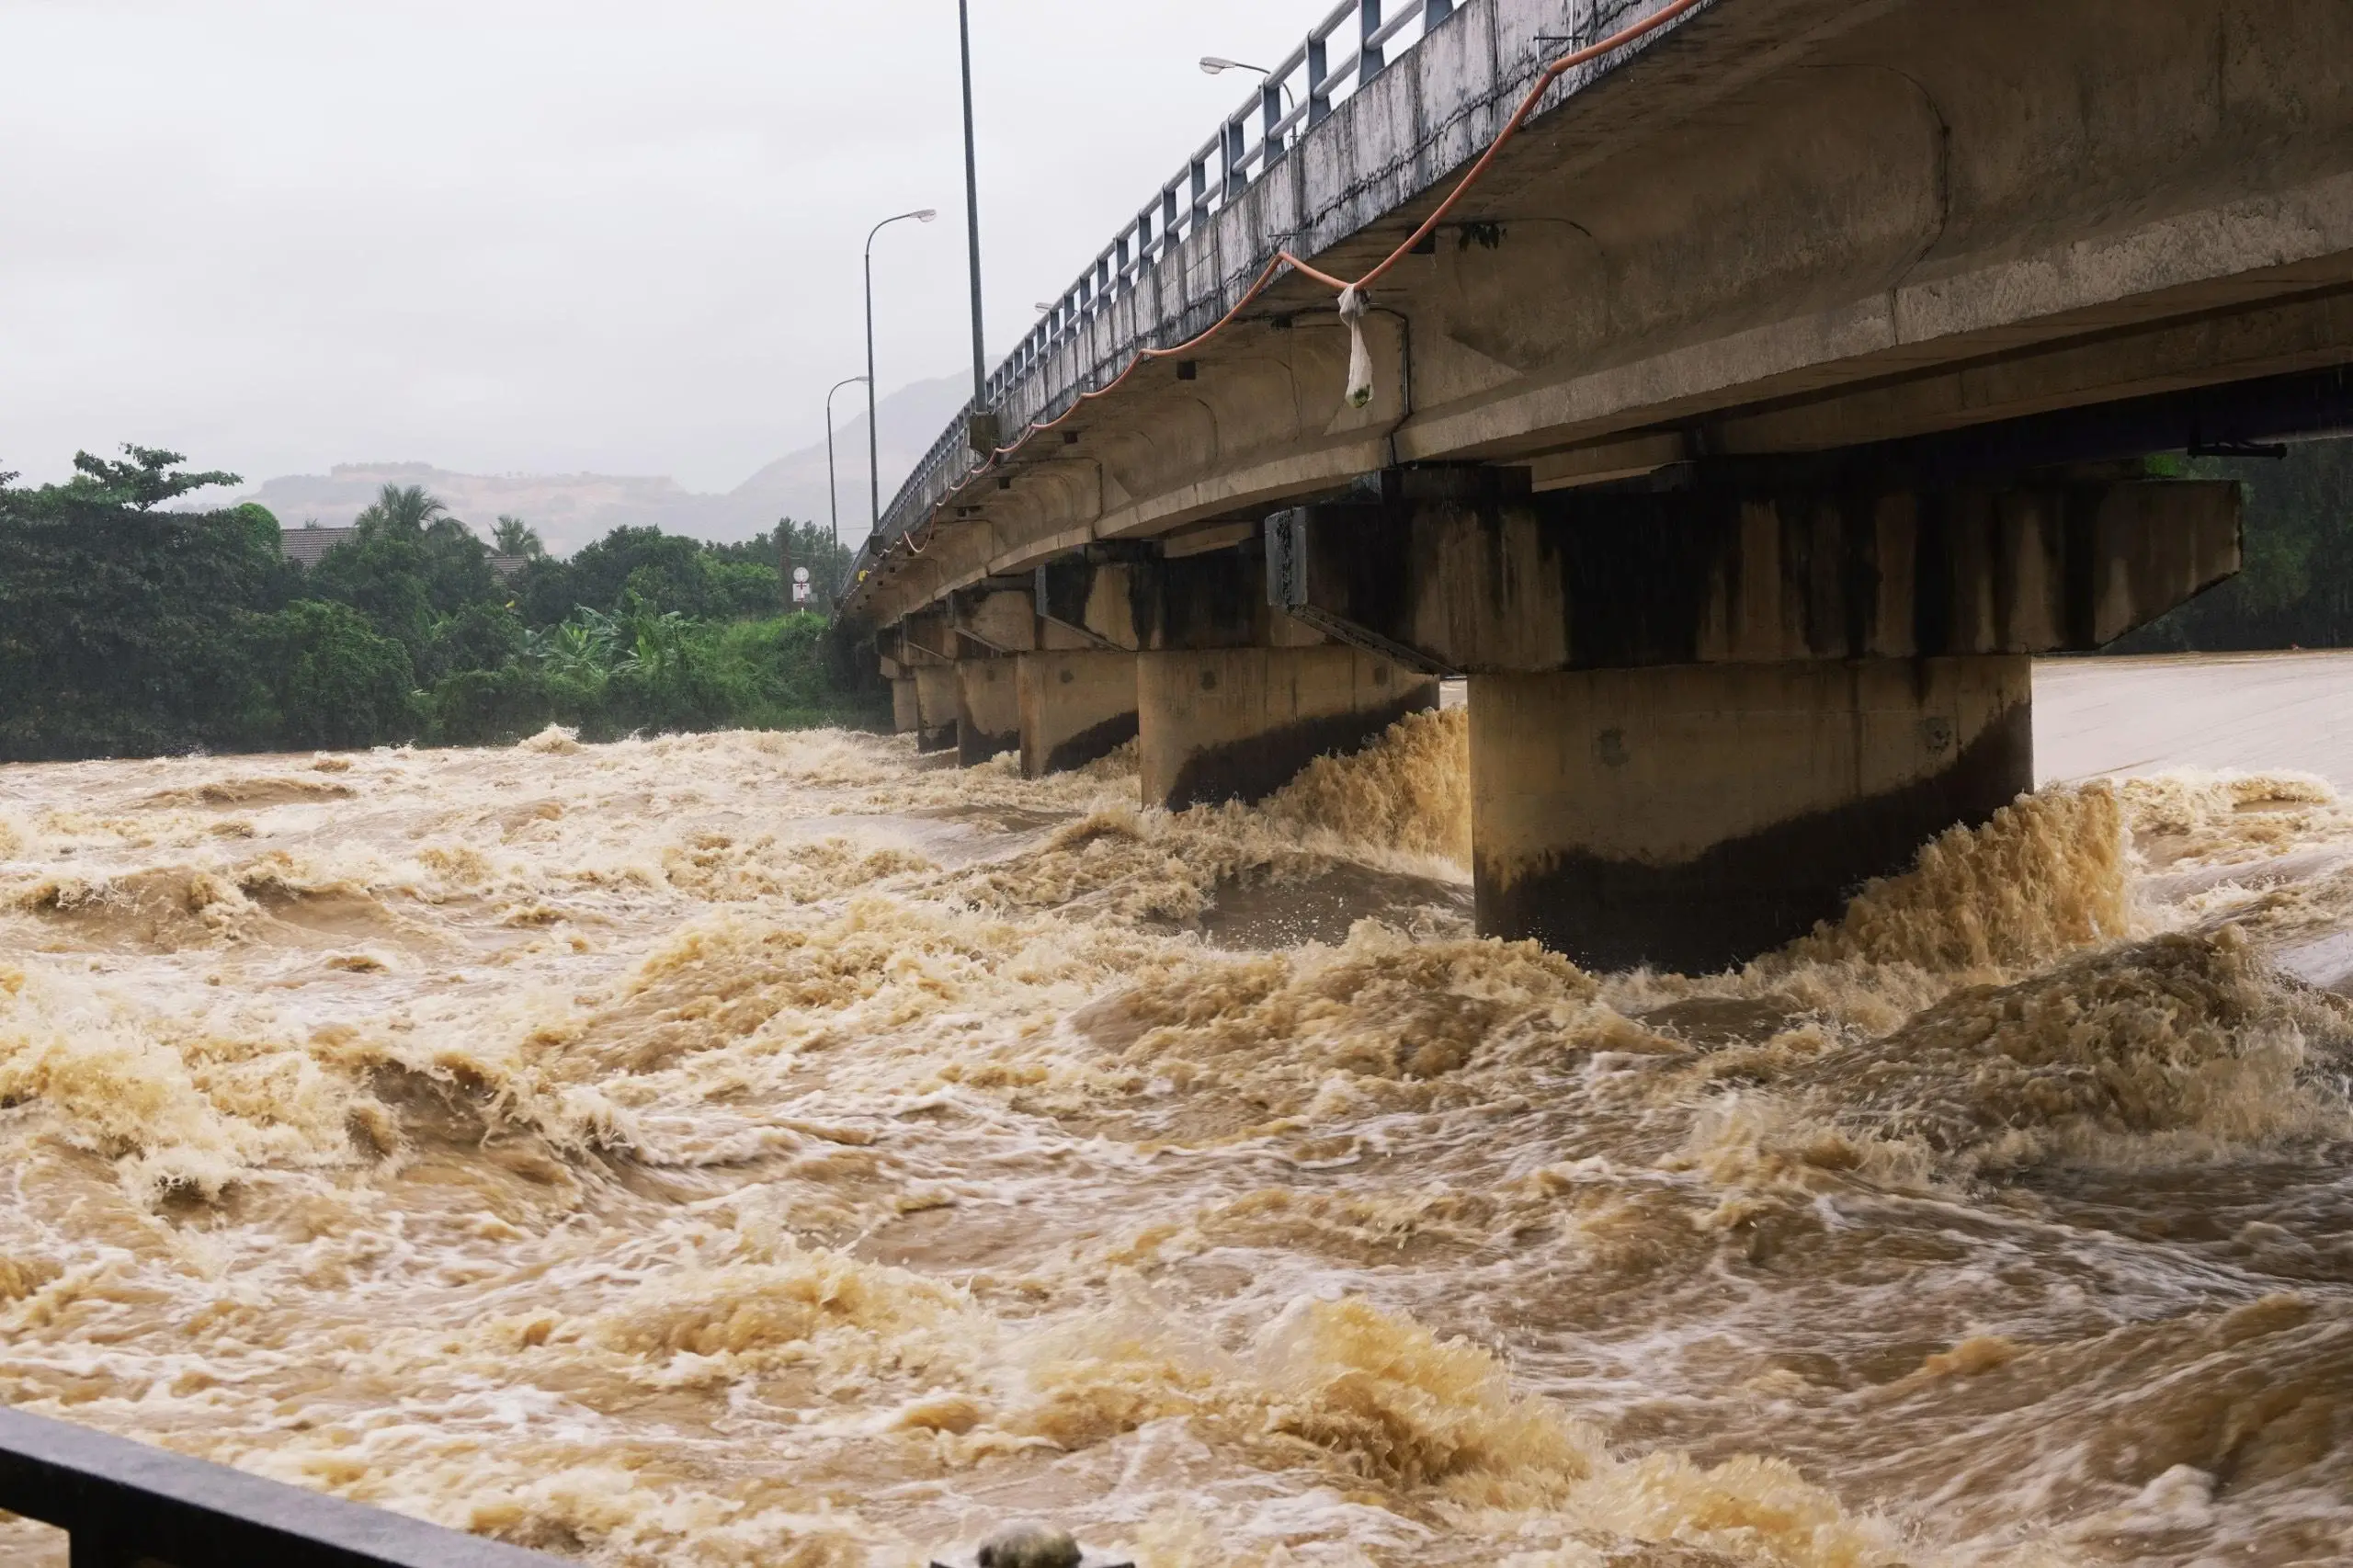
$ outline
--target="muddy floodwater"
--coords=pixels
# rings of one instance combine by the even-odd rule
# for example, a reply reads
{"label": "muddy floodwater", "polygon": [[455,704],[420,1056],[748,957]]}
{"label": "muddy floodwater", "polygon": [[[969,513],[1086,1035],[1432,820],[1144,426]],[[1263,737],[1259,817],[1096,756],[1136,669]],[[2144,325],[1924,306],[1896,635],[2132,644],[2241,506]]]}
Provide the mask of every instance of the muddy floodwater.
{"label": "muddy floodwater", "polygon": [[[740,733],[581,745],[554,731],[511,749],[83,763],[0,772],[0,1401],[598,1564],[906,1568],[1037,1516],[1148,1568],[1491,1568],[2345,1562],[2353,1547],[2353,802],[2282,762],[2353,710],[2353,665],[2319,661],[2277,722],[2174,665],[2049,671],[2040,748],[2053,784],[1858,896],[1841,923],[1733,974],[1600,973],[1471,931],[1463,711],[1422,715],[1259,808],[1140,813],[1131,760],[1030,783],[1006,760],[960,773],[874,736]],[[63,1564],[54,1531],[0,1520],[0,1562]],[[2213,719],[2143,733],[2200,700]]]}

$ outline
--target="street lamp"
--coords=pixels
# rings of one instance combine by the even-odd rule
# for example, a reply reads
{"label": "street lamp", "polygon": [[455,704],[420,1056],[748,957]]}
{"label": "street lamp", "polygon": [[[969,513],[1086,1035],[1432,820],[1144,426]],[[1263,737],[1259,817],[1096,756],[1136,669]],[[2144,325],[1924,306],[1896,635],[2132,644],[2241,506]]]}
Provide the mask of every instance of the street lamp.
{"label": "street lamp", "polygon": [[879,532],[880,512],[879,487],[879,449],[874,384],[874,349],[871,269],[871,247],[877,234],[887,225],[908,219],[929,224],[937,216],[937,210],[928,208],[900,213],[879,222],[870,232],[864,250],[865,287],[865,318],[868,369],[867,377],[870,425],[870,533]]}
{"label": "street lamp", "polygon": [[[1254,73],[1264,78],[1273,78],[1273,73],[1268,69],[1235,60],[1212,55],[1202,57],[1198,63],[1204,74],[1215,75],[1228,70],[1240,70]],[[1286,107],[1286,115],[1290,112],[1291,98],[1286,79],[1276,83]]]}
{"label": "street lamp", "polygon": [[996,421],[986,406],[979,223],[977,210],[977,178],[968,0],[958,0],[961,76],[971,302],[971,333],[973,383],[972,415],[967,427],[967,446],[984,459],[994,451],[999,438]]}
{"label": "street lamp", "polygon": [[837,382],[829,390],[825,403],[829,505],[833,541],[838,551],[840,543],[838,522],[838,505],[835,474],[833,409],[833,398],[843,387],[869,381],[866,376],[853,376]]}

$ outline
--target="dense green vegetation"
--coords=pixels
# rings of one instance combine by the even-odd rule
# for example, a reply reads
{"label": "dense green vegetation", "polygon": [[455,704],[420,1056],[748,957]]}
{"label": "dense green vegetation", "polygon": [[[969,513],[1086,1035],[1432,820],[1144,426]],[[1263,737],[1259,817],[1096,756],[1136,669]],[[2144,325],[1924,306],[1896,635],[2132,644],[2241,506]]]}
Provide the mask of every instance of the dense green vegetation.
{"label": "dense green vegetation", "polygon": [[2353,646],[2353,439],[2293,443],[2280,458],[2208,460],[2167,465],[2177,474],[2235,480],[2246,488],[2243,568],[2239,574],[2111,646],[2110,652],[2143,653]]}
{"label": "dense green vegetation", "polygon": [[197,489],[239,482],[234,474],[183,472],[179,454],[132,446],[121,461],[78,454],[72,481],[29,489],[0,472],[0,759],[62,758],[176,751],[507,741],[558,722],[601,739],[640,731],[873,723],[887,714],[887,699],[828,636],[822,614],[785,610],[783,551],[822,585],[841,581],[848,555],[815,528],[795,522],[748,544],[712,545],[644,528],[622,528],[563,562],[548,556],[525,520],[501,517],[494,536],[499,555],[527,558],[510,579],[493,567],[492,548],[420,488],[388,486],[358,519],[358,533],[305,571],[280,557],[278,521],[257,506],[207,511],[162,509]]}

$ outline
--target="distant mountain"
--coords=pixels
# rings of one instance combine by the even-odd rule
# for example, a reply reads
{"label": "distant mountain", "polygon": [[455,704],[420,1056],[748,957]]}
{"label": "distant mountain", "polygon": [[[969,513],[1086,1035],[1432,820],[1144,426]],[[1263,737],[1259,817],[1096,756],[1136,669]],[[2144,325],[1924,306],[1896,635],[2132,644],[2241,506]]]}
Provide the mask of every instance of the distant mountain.
{"label": "distant mountain", "polygon": [[667,530],[704,534],[715,497],[690,493],[670,479],[589,474],[484,476],[450,472],[422,462],[337,464],[325,475],[294,475],[271,479],[242,500],[260,503],[290,528],[313,522],[328,528],[347,528],[386,484],[421,485],[485,537],[501,514],[520,516],[534,525],[551,550],[564,554],[622,524],[657,523]]}
{"label": "distant mountain", "polygon": [[[485,537],[498,515],[520,516],[536,528],[551,551],[565,554],[622,525],[650,526],[721,542],[756,536],[786,516],[824,526],[828,520],[825,445],[822,438],[764,466],[732,491],[718,494],[688,491],[669,478],[584,473],[480,475],[452,472],[422,462],[337,464],[326,474],[275,477],[238,500],[259,503],[289,528],[313,521],[324,527],[347,526],[386,483],[422,485]],[[878,408],[883,502],[943,431],[969,395],[968,381],[952,376],[912,383],[883,398]],[[861,405],[835,427],[835,443],[842,537],[852,544],[866,537],[869,517],[866,418]],[[853,400],[846,397],[835,405],[847,416]]]}
{"label": "distant mountain", "polygon": [[[721,499],[729,526],[741,531],[704,536],[730,539],[748,537],[785,515],[821,525],[828,522],[826,450],[821,438],[767,465]],[[972,395],[969,376],[949,376],[906,385],[883,398],[878,405],[881,500],[886,507],[900,483],[947,427]],[[856,406],[856,417],[837,425],[835,438],[841,535],[852,545],[867,537],[870,518],[865,413],[855,389],[846,389],[835,407],[845,416]]]}

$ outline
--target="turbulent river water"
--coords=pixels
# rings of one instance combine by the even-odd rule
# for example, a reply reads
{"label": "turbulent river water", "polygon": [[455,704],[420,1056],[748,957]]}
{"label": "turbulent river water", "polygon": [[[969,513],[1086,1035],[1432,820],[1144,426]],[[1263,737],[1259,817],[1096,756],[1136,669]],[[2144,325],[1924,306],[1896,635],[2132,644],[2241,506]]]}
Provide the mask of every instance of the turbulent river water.
{"label": "turbulent river water", "polygon": [[[733,733],[585,747],[554,731],[512,749],[89,763],[0,770],[0,1401],[597,1563],[905,1568],[1036,1516],[1150,1568],[2325,1562],[2353,1559],[2353,809],[2315,777],[2181,774],[2048,788],[1859,895],[1841,923],[1734,974],[1599,973],[1470,930],[1463,714],[1409,719],[1372,753],[1319,765],[1263,808],[1139,813],[1131,762],[1048,780],[926,767],[902,740]],[[0,1520],[0,1560],[63,1562],[54,1532]]]}

